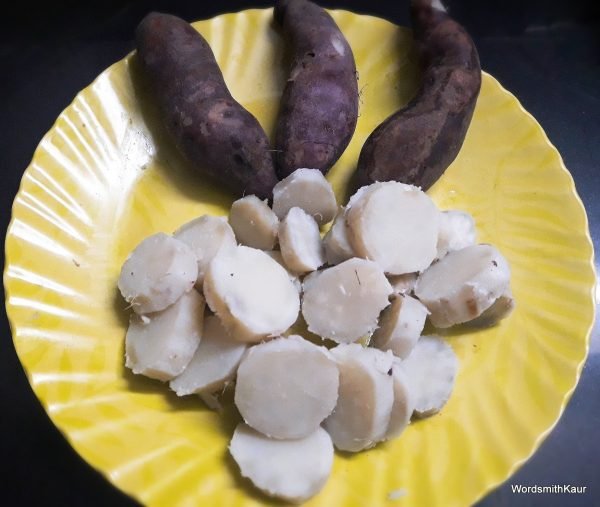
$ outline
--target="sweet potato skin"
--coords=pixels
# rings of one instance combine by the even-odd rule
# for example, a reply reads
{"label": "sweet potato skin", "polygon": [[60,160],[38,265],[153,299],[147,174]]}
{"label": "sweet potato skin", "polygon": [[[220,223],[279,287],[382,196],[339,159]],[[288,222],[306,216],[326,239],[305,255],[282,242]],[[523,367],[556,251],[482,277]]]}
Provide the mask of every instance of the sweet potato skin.
{"label": "sweet potato skin", "polygon": [[276,157],[278,174],[282,179],[298,168],[317,168],[325,174],[342,154],[350,141],[355,130],[358,114],[358,88],[355,62],[350,46],[330,15],[322,8],[307,0],[278,0],[275,5],[274,15],[276,23],[281,26],[288,45],[293,53],[291,70],[282,96],[276,130]]}
{"label": "sweet potato skin", "polygon": [[390,116],[374,130],[365,143],[360,153],[355,181],[359,187],[376,181],[394,180],[419,186],[426,190],[438,180],[460,151],[471,120],[481,85],[481,72],[479,59],[474,43],[464,28],[450,17],[436,0],[411,0],[411,15],[417,47],[423,67],[422,83],[415,97],[403,108]]}
{"label": "sweet potato skin", "polygon": [[176,16],[158,13],[150,13],[139,24],[136,31],[137,56],[160,110],[163,122],[181,153],[199,170],[210,175],[233,191],[236,195],[255,194],[261,198],[270,198],[272,189],[277,182],[272,154],[267,136],[256,119],[231,96],[209,45],[203,37],[189,24]]}

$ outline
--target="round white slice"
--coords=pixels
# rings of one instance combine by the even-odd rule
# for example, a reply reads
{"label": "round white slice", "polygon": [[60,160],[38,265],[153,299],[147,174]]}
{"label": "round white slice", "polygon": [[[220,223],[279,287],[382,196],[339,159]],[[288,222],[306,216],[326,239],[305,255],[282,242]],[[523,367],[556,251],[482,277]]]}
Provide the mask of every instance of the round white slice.
{"label": "round white slice", "polygon": [[388,440],[399,436],[409,424],[414,408],[415,400],[410,385],[410,383],[404,371],[401,367],[401,361],[395,358],[392,368],[394,399],[390,419],[384,440]]}
{"label": "round white slice", "polygon": [[290,210],[282,221],[279,228],[279,236],[280,250],[286,265],[292,271],[298,273],[304,273],[316,270],[325,263],[323,246],[318,226],[315,220],[300,208],[295,207]]}
{"label": "round white slice", "polygon": [[246,350],[247,345],[232,338],[228,335],[217,316],[212,315],[205,318],[202,334],[202,340],[190,362],[182,373],[170,382],[170,388],[180,396],[198,393],[213,393],[225,387],[226,383],[234,378],[239,364]]}
{"label": "round white slice", "polygon": [[171,305],[185,293],[193,288],[197,275],[198,270],[194,254],[186,244],[163,233],[157,233],[143,240],[132,252],[123,264],[118,282],[119,289],[124,298],[136,313],[141,314],[159,311],[164,309]]}
{"label": "round white slice", "polygon": [[444,211],[440,215],[440,219],[436,258],[440,259],[450,252],[462,249],[475,244],[476,242],[476,232],[474,219],[469,213],[457,210]]}
{"label": "round white slice", "polygon": [[204,292],[209,306],[220,318],[227,331],[237,340],[249,342],[257,342],[283,333],[296,321],[299,311],[299,294],[285,269],[268,255],[262,251],[243,246],[238,246],[232,249],[222,250],[214,257],[207,270],[204,282]]}
{"label": "round white slice", "polygon": [[265,201],[260,200],[256,195],[249,195],[235,201],[231,206],[229,218],[229,222],[239,243],[251,247],[259,249],[268,250],[273,249],[276,243],[279,223],[278,218]]}
{"label": "round white slice", "polygon": [[197,291],[193,290],[183,295],[175,304],[160,312],[140,316],[132,314],[126,336],[126,367],[130,368],[134,373],[163,381],[169,380],[182,373],[192,358],[201,340],[205,304],[204,299]]}
{"label": "round white slice", "polygon": [[414,412],[416,416],[423,417],[432,415],[440,410],[447,403],[453,389],[458,369],[458,359],[450,346],[440,338],[435,336],[422,336],[408,357],[399,364],[406,375],[414,400]]}
{"label": "round white slice", "polygon": [[319,170],[315,169],[300,168],[275,185],[273,189],[273,210],[280,220],[284,219],[290,209],[294,207],[299,207],[316,220],[319,226],[329,222],[334,218],[337,208],[336,198],[330,184]]}
{"label": "round white slice", "polygon": [[408,294],[412,293],[418,277],[418,273],[406,273],[408,274],[396,275],[390,275],[387,277],[393,289],[394,293],[399,294]]}
{"label": "round white slice", "polygon": [[347,233],[346,227],[345,212],[341,207],[330,229],[325,236],[323,240],[326,260],[329,265],[336,265],[355,256],[350,244]]}
{"label": "round white slice", "polygon": [[246,423],[258,431],[272,438],[285,439],[302,438],[315,431],[321,423],[332,411],[337,401],[339,378],[338,367],[326,348],[315,345],[298,336],[292,335],[257,345],[249,349],[238,369],[235,393],[235,403]]}
{"label": "round white slice", "polygon": [[510,280],[510,269],[505,259],[495,247],[485,244],[480,244],[451,252],[420,275],[415,286],[415,294],[430,312],[430,321],[435,327],[442,328],[469,321],[479,316],[488,308],[508,289]]}
{"label": "round white slice", "polygon": [[237,243],[233,232],[225,217],[219,217],[207,215],[203,215],[183,225],[174,233],[174,237],[187,244],[192,250],[196,256],[198,268],[198,273],[196,287],[201,290],[206,270],[213,257],[222,249],[229,249],[235,247]]}
{"label": "round white slice", "polygon": [[393,291],[380,267],[372,261],[354,258],[335,266],[309,275],[304,279],[303,286],[304,295],[302,305],[302,313],[310,331],[324,338],[328,338],[339,343],[352,343],[364,336],[369,335],[375,330],[380,312],[389,304],[388,298]]}
{"label": "round white slice", "polygon": [[242,476],[248,478],[255,486],[266,494],[296,503],[306,501],[321,490],[329,477],[333,463],[334,451],[331,439],[325,430],[319,428],[304,438],[292,440],[277,440],[269,438],[240,422],[235,431],[228,450],[239,467]]}
{"label": "round white slice", "polygon": [[379,322],[379,327],[372,336],[371,344],[377,348],[383,350],[390,350],[397,356],[404,359],[410,352],[419,338],[424,327],[426,318],[429,312],[425,306],[416,299],[409,296],[398,295],[386,309],[382,313]]}
{"label": "round white slice", "polygon": [[439,211],[429,196],[416,187],[396,182],[384,182],[369,191],[365,191],[348,210],[346,214],[349,239],[354,251],[360,256],[377,262],[387,274],[401,274],[421,271],[427,268],[436,257],[439,220]]}
{"label": "round white slice", "polygon": [[355,452],[372,447],[379,441],[386,437],[394,401],[394,394],[392,374],[393,354],[355,344],[345,345],[334,347],[331,352],[338,365],[340,376],[338,402],[331,416],[326,419],[323,425],[330,435],[336,448],[345,451]]}

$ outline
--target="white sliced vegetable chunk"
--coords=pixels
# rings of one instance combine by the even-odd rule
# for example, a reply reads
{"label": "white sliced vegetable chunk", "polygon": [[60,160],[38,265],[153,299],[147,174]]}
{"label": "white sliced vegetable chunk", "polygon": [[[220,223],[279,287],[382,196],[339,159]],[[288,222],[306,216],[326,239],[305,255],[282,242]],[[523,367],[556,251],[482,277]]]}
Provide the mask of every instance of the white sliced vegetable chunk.
{"label": "white sliced vegetable chunk", "polygon": [[435,336],[423,336],[417,343],[410,355],[400,363],[409,383],[409,387],[414,397],[414,412],[416,416],[423,417],[432,415],[440,410],[447,403],[453,389],[458,368],[458,359],[450,346],[440,338]]}
{"label": "white sliced vegetable chunk", "polygon": [[476,327],[487,327],[495,325],[501,320],[507,317],[511,314],[515,306],[514,298],[509,287],[506,292],[499,297],[494,303],[477,318],[467,323],[469,326]]}
{"label": "white sliced vegetable chunk", "polygon": [[346,227],[345,212],[341,207],[330,229],[325,236],[323,240],[325,251],[326,260],[329,265],[336,265],[355,256],[348,238]]}
{"label": "white sliced vegetable chunk", "polygon": [[243,246],[238,246],[232,249],[222,250],[214,257],[207,270],[204,282],[204,292],[209,306],[220,318],[228,332],[237,340],[249,342],[257,342],[284,332],[296,321],[299,311],[299,294],[285,269],[269,256],[262,251]]}
{"label": "white sliced vegetable chunk", "polygon": [[332,411],[336,404],[338,393],[339,375],[337,366],[327,349],[313,344],[298,336],[294,335],[275,339],[250,348],[238,369],[235,394],[235,403],[246,423],[255,429],[272,438],[285,439],[302,438],[315,431],[321,423]]}
{"label": "white sliced vegetable chunk", "polygon": [[339,343],[351,343],[372,332],[377,326],[377,321],[380,313],[389,303],[388,296],[392,293],[392,289],[380,267],[373,262],[363,259],[353,258],[335,266],[309,275],[304,279],[303,286],[304,295],[302,306],[302,313],[311,332]]}
{"label": "white sliced vegetable chunk", "polygon": [[404,359],[410,352],[419,338],[424,327],[426,318],[429,312],[425,306],[416,299],[409,296],[398,295],[386,309],[382,313],[379,322],[379,327],[375,332],[370,343],[377,348],[383,350],[391,350],[397,356]]}
{"label": "white sliced vegetable chunk", "polygon": [[182,373],[170,382],[171,389],[181,396],[197,393],[213,393],[223,388],[227,382],[234,378],[239,365],[248,345],[237,341],[229,336],[217,316],[212,315],[205,318],[202,334],[202,340],[190,362]]}
{"label": "white sliced vegetable chunk", "polygon": [[279,264],[288,272],[290,279],[300,294],[302,288],[302,283],[298,275],[292,272],[287,266],[280,251],[278,250],[265,250],[264,252],[268,255]]}
{"label": "white sliced vegetable chunk", "polygon": [[349,239],[354,251],[360,256],[377,262],[387,274],[402,274],[425,270],[431,263],[437,254],[439,211],[429,196],[416,187],[396,182],[386,182],[369,191],[364,191],[348,210],[346,214]]}
{"label": "white sliced vegetable chunk", "polygon": [[440,215],[440,219],[436,258],[440,259],[450,252],[462,249],[475,244],[476,242],[476,232],[474,219],[469,213],[458,210],[443,211]]}
{"label": "white sliced vegetable chunk", "polygon": [[319,428],[304,438],[292,440],[275,440],[261,434],[245,424],[240,423],[235,431],[228,450],[239,467],[242,476],[248,478],[255,486],[266,494],[296,503],[306,501],[321,490],[329,477],[333,463],[334,451],[331,439],[325,430]]}
{"label": "white sliced vegetable chunk", "polygon": [[385,438],[389,425],[394,399],[394,394],[392,374],[393,354],[389,352],[385,353],[376,349],[365,348],[357,344],[344,345],[333,348],[331,352],[337,362],[340,374],[338,401],[332,415],[327,418],[323,425],[330,435],[336,448],[341,450],[355,452],[372,447],[379,441]]}
{"label": "white sliced vegetable chunk", "polygon": [[203,215],[183,225],[174,233],[174,237],[190,246],[196,257],[198,266],[197,286],[201,291],[206,269],[213,257],[222,249],[226,249],[235,247],[237,243],[233,232],[225,217],[219,217],[207,215]]}
{"label": "white sliced vegetable chunk", "polygon": [[408,294],[412,293],[418,277],[418,273],[406,273],[408,274],[396,275],[390,275],[387,277],[393,289],[394,293],[399,294]]}
{"label": "white sliced vegetable chunk", "polygon": [[299,207],[316,220],[318,224],[322,225],[329,222],[334,218],[337,207],[336,199],[332,188],[330,184],[319,170],[315,169],[300,168],[275,185],[273,189],[273,210],[281,221],[293,207]]}
{"label": "white sliced vegetable chunk", "polygon": [[420,275],[415,287],[415,294],[430,311],[430,321],[435,327],[442,328],[469,321],[479,316],[488,308],[508,289],[510,280],[510,269],[507,262],[497,249],[490,245],[480,243],[457,251],[451,252]]}
{"label": "white sliced vegetable chunk", "polygon": [[304,273],[316,270],[325,263],[324,252],[318,226],[315,220],[300,208],[294,206],[287,214],[281,222],[279,229],[279,240],[281,253],[286,265],[292,271],[298,273]]}
{"label": "white sliced vegetable chunk", "polygon": [[268,205],[266,201],[262,201],[256,195],[249,195],[235,201],[231,206],[229,218],[229,222],[239,243],[251,247],[259,249],[268,250],[273,249],[276,243],[279,223],[278,218]]}
{"label": "white sliced vegetable chunk", "polygon": [[160,312],[141,316],[132,314],[126,336],[126,366],[135,373],[163,381],[169,380],[182,373],[194,355],[202,337],[203,319],[205,304],[204,299],[197,291],[193,290],[183,295],[175,304]]}
{"label": "white sliced vegetable chunk", "polygon": [[398,437],[409,424],[414,408],[415,401],[412,391],[410,387],[410,383],[404,371],[401,367],[399,359],[395,358],[392,370],[394,400],[389,423],[384,440],[387,440]]}
{"label": "white sliced vegetable chunk", "polygon": [[164,309],[171,305],[185,293],[193,288],[197,275],[197,267],[194,254],[186,244],[163,233],[158,233],[144,239],[132,252],[123,264],[118,282],[118,286],[122,295],[136,313],[141,314],[159,311]]}

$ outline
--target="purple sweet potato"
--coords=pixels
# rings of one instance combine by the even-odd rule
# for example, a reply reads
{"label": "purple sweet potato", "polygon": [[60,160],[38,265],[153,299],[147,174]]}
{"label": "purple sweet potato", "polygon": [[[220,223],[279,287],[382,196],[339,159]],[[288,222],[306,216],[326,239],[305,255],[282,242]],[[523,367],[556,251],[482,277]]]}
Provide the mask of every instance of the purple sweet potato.
{"label": "purple sweet potato", "polygon": [[426,190],[439,179],[458,154],[470,123],[481,85],[481,70],[477,52],[472,40],[463,27],[450,17],[439,0],[411,0],[411,15],[417,47],[423,66],[422,83],[416,95],[406,106],[390,116],[373,131],[363,146],[359,158],[356,181],[359,186],[378,181],[394,180],[419,186]]}
{"label": "purple sweet potato", "polygon": [[307,0],[277,0],[274,12],[275,20],[281,27],[293,57],[290,73],[282,96],[276,130],[277,170],[280,177],[286,177],[298,168],[314,168],[326,173],[342,154],[350,141],[355,130],[358,114],[358,89],[355,63],[351,48],[331,16],[322,8]]}
{"label": "purple sweet potato", "polygon": [[175,16],[157,13],[151,13],[144,18],[136,30],[136,45],[141,66],[160,109],[162,119],[180,152],[198,169],[210,175],[228,187],[238,195],[255,194],[261,198],[271,197],[272,188],[277,182],[272,154],[267,136],[254,116],[241,106],[230,94],[209,44],[190,24]]}

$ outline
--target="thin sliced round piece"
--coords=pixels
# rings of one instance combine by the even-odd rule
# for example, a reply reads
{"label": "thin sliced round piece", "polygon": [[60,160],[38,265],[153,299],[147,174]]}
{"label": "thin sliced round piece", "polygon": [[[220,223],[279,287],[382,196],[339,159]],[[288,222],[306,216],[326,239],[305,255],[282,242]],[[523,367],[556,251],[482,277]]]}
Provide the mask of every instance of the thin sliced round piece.
{"label": "thin sliced round piece", "polygon": [[302,305],[302,313],[311,332],[339,343],[352,343],[364,336],[369,335],[375,330],[380,312],[389,304],[388,296],[393,292],[391,287],[380,267],[373,262],[363,259],[353,258],[335,266],[309,275],[304,279],[303,286],[304,295]]}
{"label": "thin sliced round piece", "polygon": [[338,212],[330,229],[325,236],[323,240],[326,260],[329,265],[336,265],[355,256],[349,241],[346,228],[345,211],[342,206]]}
{"label": "thin sliced round piece", "polygon": [[118,282],[119,289],[124,298],[136,313],[141,314],[160,311],[171,305],[185,293],[192,289],[196,280],[198,269],[194,254],[186,244],[163,233],[158,233],[144,239],[132,252],[123,264]]}
{"label": "thin sliced round piece", "polygon": [[390,350],[397,356],[401,358],[407,357],[419,338],[423,330],[428,313],[429,313],[426,307],[416,299],[409,296],[398,295],[386,309],[382,313],[379,322],[379,327],[373,335],[371,342],[373,346],[381,350]]}
{"label": "thin sliced round piece", "polygon": [[237,243],[234,234],[225,217],[219,217],[207,215],[203,215],[183,225],[174,233],[174,237],[190,246],[196,257],[198,266],[197,286],[201,291],[206,269],[213,257],[222,249],[226,249],[235,247]]}
{"label": "thin sliced round piece", "polygon": [[330,222],[335,216],[337,208],[336,198],[330,183],[318,169],[301,168],[296,170],[291,174],[276,184],[273,190],[273,210],[280,220],[284,219],[290,209],[297,206],[314,218],[319,225]]}
{"label": "thin sliced round piece", "polygon": [[437,253],[437,247],[439,212],[430,197],[416,187],[396,182],[379,183],[373,190],[363,191],[361,197],[357,198],[347,212],[348,235],[353,249],[359,256],[377,262],[387,274],[401,274],[422,271],[430,265]]}
{"label": "thin sliced round piece", "polygon": [[394,400],[391,412],[390,419],[384,440],[389,440],[399,436],[409,424],[414,408],[415,399],[411,389],[409,380],[401,366],[401,361],[395,357],[392,369]]}
{"label": "thin sliced round piece", "polygon": [[231,206],[229,218],[229,223],[232,228],[239,243],[251,247],[266,250],[274,249],[277,239],[279,220],[275,214],[268,205],[266,201],[263,201],[254,195],[249,195],[235,201]]}
{"label": "thin sliced round piece", "polygon": [[234,378],[239,364],[247,348],[247,345],[235,340],[229,336],[217,316],[212,315],[205,318],[202,334],[202,340],[190,362],[182,373],[170,382],[170,387],[178,396],[182,396],[197,393],[213,393],[225,387],[226,383]]}
{"label": "thin sliced round piece", "polygon": [[278,440],[269,438],[241,422],[236,428],[228,450],[239,467],[242,476],[248,478],[255,486],[266,494],[296,503],[306,501],[321,490],[329,477],[333,463],[334,451],[331,439],[325,430],[320,427],[304,438],[292,440]]}
{"label": "thin sliced round piece", "polygon": [[314,219],[300,208],[294,206],[287,214],[280,224],[279,233],[280,250],[286,265],[294,272],[299,273],[305,273],[316,270],[325,263],[324,251],[318,225]]}
{"label": "thin sliced round piece", "polygon": [[444,328],[472,320],[480,315],[488,308],[508,289],[510,281],[510,269],[506,260],[495,247],[485,244],[471,246],[457,251],[451,252],[420,275],[415,287],[415,294],[430,312],[430,321],[435,327]]}
{"label": "thin sliced round piece", "polygon": [[283,333],[296,321],[300,305],[299,294],[285,269],[268,255],[262,251],[243,246],[238,246],[231,249],[220,251],[211,262],[207,271],[204,282],[204,292],[209,306],[220,318],[228,332],[237,340],[249,342],[257,342]]}
{"label": "thin sliced round piece", "polygon": [[450,346],[440,338],[435,336],[423,336],[417,343],[410,355],[400,364],[408,380],[410,389],[414,397],[414,414],[419,417],[425,417],[437,413],[446,403],[450,397],[453,389],[458,369],[458,359]]}
{"label": "thin sliced round piece", "polygon": [[166,381],[171,379],[182,373],[192,358],[201,341],[205,303],[204,299],[197,291],[193,290],[182,296],[175,304],[160,312],[141,316],[132,314],[126,336],[126,367],[130,368],[135,374],[140,374],[157,380]]}
{"label": "thin sliced round piece", "polygon": [[330,435],[336,448],[345,451],[355,452],[372,447],[379,441],[385,438],[388,429],[394,401],[394,393],[392,375],[393,354],[389,352],[385,353],[377,349],[365,348],[358,344],[338,345],[330,351],[337,363],[340,375],[338,402],[331,416],[327,418],[323,425]]}
{"label": "thin sliced round piece", "polygon": [[443,211],[440,215],[440,219],[436,259],[442,259],[447,253],[465,248],[472,245],[476,244],[476,232],[474,219],[469,213],[458,210]]}
{"label": "thin sliced round piece", "polygon": [[299,336],[292,335],[251,347],[239,367],[235,393],[235,403],[246,423],[267,436],[280,439],[292,439],[305,437],[316,430],[321,423],[334,409],[338,395],[339,374],[337,366],[326,348],[312,344]]}

